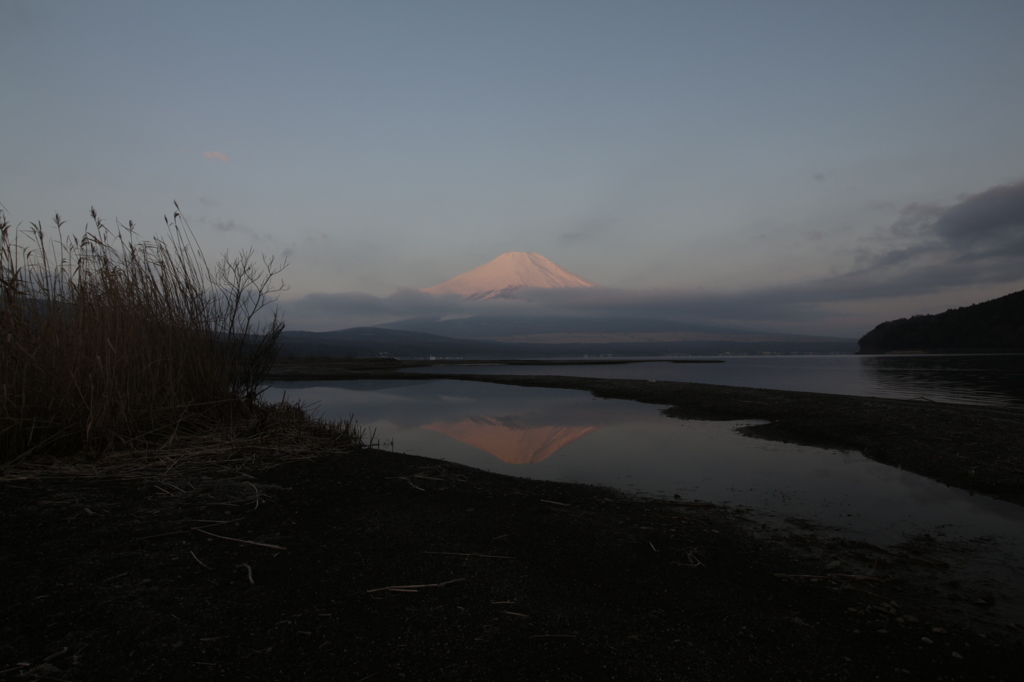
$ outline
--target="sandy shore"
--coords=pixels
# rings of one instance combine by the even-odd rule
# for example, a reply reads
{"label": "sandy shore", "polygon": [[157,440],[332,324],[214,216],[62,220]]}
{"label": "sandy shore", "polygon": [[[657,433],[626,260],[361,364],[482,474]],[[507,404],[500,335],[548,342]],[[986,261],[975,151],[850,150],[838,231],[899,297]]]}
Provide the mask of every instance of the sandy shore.
{"label": "sandy shore", "polygon": [[[106,680],[132,679],[567,680],[1019,679],[1021,625],[1011,617],[1021,595],[978,587],[954,565],[970,550],[922,540],[891,548],[845,541],[794,518],[774,527],[737,510],[692,503],[636,500],[603,488],[511,478],[428,459],[371,450],[350,452],[316,449],[264,465],[271,442],[242,453],[221,474],[154,471],[141,476],[15,477],[9,470],[0,482],[0,585],[0,674],[19,679]],[[1021,411],[696,385],[539,377],[486,377],[486,381],[592,390],[596,395],[672,405],[671,414],[701,419],[769,419],[758,436],[862,451],[870,457],[1021,503]]]}

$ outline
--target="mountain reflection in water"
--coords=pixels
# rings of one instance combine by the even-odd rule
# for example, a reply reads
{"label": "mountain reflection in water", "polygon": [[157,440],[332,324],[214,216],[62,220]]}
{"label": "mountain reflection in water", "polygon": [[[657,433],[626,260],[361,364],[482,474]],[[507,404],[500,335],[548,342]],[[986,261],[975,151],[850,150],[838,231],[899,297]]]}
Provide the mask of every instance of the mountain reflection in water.
{"label": "mountain reflection in water", "polygon": [[329,418],[356,416],[360,425],[374,433],[375,441],[400,452],[458,463],[511,476],[604,485],[632,492],[745,506],[777,514],[816,521],[873,542],[899,542],[910,535],[927,533],[940,537],[1002,536],[1001,551],[1020,551],[1024,561],[1024,508],[952,488],[924,477],[870,460],[856,452],[843,452],[744,437],[735,429],[755,422],[714,422],[672,419],[661,414],[658,406],[622,400],[598,400],[586,392],[447,380],[279,382],[265,394],[270,401],[285,394],[308,404],[319,403],[319,412]]}
{"label": "mountain reflection in water", "polygon": [[716,422],[672,419],[661,414],[658,406],[629,401],[597,399],[584,391],[514,386],[450,380],[380,381],[278,382],[264,396],[271,401],[286,396],[317,406],[319,413],[329,418],[354,416],[384,448],[518,477],[603,485],[656,497],[679,497],[750,508],[761,519],[806,519],[853,539],[891,545],[919,537],[938,539],[955,549],[969,547],[969,554],[943,554],[943,560],[963,566],[984,567],[984,584],[1004,595],[1010,585],[1024,595],[1019,566],[1024,565],[1024,507],[946,486],[919,475],[870,460],[856,452],[843,452],[744,437],[736,430],[755,421]]}
{"label": "mountain reflection in water", "polygon": [[487,453],[509,464],[526,464],[539,462],[549,457],[568,445],[588,434],[598,430],[598,426],[531,426],[523,424],[519,419],[506,417],[474,416],[456,422],[437,422],[423,425],[422,428],[441,433]]}

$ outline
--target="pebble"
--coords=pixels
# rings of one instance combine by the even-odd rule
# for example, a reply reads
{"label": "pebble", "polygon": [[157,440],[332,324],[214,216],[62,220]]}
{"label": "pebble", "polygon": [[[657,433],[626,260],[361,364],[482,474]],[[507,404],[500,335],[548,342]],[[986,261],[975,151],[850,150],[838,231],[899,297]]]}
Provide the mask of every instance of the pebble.
{"label": "pebble", "polygon": [[957,659],[963,659],[963,656],[957,652],[953,651],[955,652],[952,652],[952,656]]}
{"label": "pebble", "polygon": [[921,640],[923,643],[928,644],[930,645],[934,643],[932,640],[926,637],[922,637]]}
{"label": "pebble", "polygon": [[947,630],[943,628],[939,627],[933,627],[932,630],[933,633],[943,634],[947,634]]}

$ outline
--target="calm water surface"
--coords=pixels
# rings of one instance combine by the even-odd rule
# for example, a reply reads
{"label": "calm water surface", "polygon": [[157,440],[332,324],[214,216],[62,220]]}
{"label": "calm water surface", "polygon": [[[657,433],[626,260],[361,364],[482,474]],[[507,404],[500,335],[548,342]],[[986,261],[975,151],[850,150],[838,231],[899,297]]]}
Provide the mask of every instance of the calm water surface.
{"label": "calm water surface", "polygon": [[692,382],[722,385],[905,399],[920,399],[963,404],[1024,405],[1024,355],[948,355],[852,356],[771,356],[708,358],[725,362],[701,364],[674,363],[670,361],[612,365],[508,366],[438,366],[413,370],[417,372],[530,375],[556,375],[616,379],[637,379]]}
{"label": "calm water surface", "polygon": [[882,543],[896,543],[925,533],[951,539],[999,536],[1002,549],[1016,553],[1024,565],[1024,508],[948,487],[921,476],[875,462],[855,452],[844,452],[772,442],[742,436],[736,429],[756,422],[683,421],[661,415],[659,407],[629,401],[597,399],[583,391],[521,387],[446,380],[409,381],[276,382],[265,397],[316,403],[320,413],[330,418],[356,415],[360,425],[375,431],[375,438],[396,451],[450,461],[500,473],[538,479],[600,484],[643,494],[740,505],[828,525],[851,537]]}

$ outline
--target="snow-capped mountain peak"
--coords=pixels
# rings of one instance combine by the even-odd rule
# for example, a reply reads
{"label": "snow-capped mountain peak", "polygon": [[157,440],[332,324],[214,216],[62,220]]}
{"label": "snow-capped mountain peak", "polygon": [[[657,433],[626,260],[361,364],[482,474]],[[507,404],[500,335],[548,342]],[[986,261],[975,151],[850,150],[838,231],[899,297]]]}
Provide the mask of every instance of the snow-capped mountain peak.
{"label": "snow-capped mountain peak", "polygon": [[574,288],[593,287],[597,285],[562,268],[539,254],[523,252],[510,252],[501,255],[487,263],[455,277],[439,285],[421,290],[432,294],[457,294],[469,300],[478,300],[496,298],[521,288]]}

